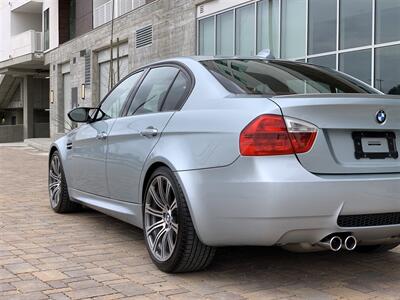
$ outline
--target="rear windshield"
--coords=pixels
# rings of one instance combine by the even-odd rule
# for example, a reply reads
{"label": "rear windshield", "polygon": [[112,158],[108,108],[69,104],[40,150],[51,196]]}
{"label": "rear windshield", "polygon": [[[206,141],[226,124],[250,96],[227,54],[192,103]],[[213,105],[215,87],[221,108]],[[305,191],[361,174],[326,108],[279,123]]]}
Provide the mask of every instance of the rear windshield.
{"label": "rear windshield", "polygon": [[252,94],[275,95],[306,94],[337,93],[363,93],[376,94],[376,91],[367,85],[341,73],[332,70],[328,68],[308,64],[286,61],[247,60],[229,59],[221,59],[201,62],[220,82],[229,92],[236,94]]}

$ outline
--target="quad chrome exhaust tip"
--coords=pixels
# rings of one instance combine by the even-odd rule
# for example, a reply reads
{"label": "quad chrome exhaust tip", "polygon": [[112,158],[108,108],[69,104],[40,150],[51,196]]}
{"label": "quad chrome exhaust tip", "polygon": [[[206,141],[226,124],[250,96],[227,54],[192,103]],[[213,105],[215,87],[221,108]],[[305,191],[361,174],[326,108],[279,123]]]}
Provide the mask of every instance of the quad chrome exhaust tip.
{"label": "quad chrome exhaust tip", "polygon": [[357,240],[354,236],[351,235],[347,237],[346,238],[344,242],[344,248],[349,251],[354,251],[357,246],[358,241]]}
{"label": "quad chrome exhaust tip", "polygon": [[328,240],[321,242],[318,243],[318,245],[326,249],[328,249],[335,252],[339,251],[342,248],[343,244],[342,239],[338,236],[333,236]]}

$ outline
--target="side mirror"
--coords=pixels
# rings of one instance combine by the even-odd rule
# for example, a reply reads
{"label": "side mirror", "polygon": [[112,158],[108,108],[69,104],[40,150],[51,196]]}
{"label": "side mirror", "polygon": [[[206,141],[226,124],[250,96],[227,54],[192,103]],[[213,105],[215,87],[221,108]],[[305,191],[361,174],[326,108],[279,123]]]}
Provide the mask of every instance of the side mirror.
{"label": "side mirror", "polygon": [[90,112],[92,109],[93,108],[83,107],[79,107],[70,111],[68,114],[69,119],[74,122],[81,123],[85,123],[91,121]]}

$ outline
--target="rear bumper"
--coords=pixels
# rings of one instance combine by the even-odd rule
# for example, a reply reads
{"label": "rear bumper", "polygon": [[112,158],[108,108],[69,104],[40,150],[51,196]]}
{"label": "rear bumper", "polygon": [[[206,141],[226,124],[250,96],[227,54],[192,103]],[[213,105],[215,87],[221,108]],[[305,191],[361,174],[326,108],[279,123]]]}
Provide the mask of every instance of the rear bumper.
{"label": "rear bumper", "polygon": [[197,232],[201,240],[208,245],[220,246],[227,245],[284,245],[294,243],[316,243],[332,232],[353,232],[361,244],[396,236],[400,236],[400,225],[395,225],[368,227],[342,228],[337,225],[338,215],[352,215],[400,212],[400,174],[376,175],[347,175],[317,176],[304,169],[294,156],[280,156],[278,157],[241,157],[230,166],[219,168],[177,172],[177,176],[184,190]]}

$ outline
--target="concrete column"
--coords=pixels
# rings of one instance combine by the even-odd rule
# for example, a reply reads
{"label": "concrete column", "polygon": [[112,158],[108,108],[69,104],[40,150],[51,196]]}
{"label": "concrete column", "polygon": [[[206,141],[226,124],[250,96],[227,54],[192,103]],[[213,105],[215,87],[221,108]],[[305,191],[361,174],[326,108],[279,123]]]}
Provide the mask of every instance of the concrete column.
{"label": "concrete column", "polygon": [[34,90],[35,86],[34,85],[32,76],[25,76],[22,81],[21,88],[21,92],[23,103],[23,133],[24,139],[33,138],[34,136]]}

